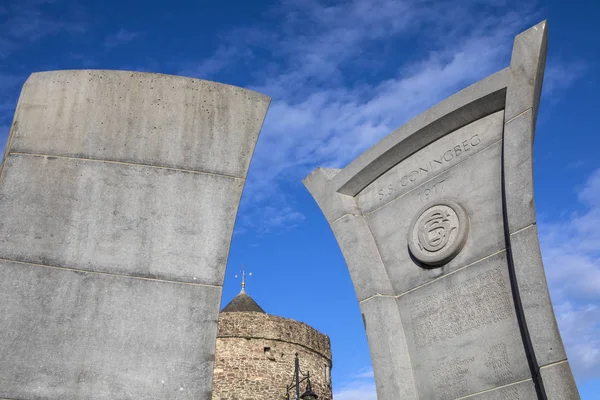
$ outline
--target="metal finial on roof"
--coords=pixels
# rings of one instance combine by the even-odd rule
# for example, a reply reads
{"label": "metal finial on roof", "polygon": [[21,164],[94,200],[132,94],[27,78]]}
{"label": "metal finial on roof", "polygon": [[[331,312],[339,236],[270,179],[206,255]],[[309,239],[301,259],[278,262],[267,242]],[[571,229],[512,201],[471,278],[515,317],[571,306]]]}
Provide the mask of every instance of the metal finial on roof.
{"label": "metal finial on roof", "polygon": [[[233,298],[220,312],[253,312],[266,313],[245,291],[246,268],[243,264],[240,273],[235,275],[235,278],[241,277],[241,289],[240,293]],[[248,273],[247,276],[252,276],[252,273]]]}
{"label": "metal finial on roof", "polygon": [[[242,269],[239,275],[237,275],[236,273],[235,278],[238,278],[238,276],[241,276],[241,292],[239,293],[245,293],[245,265],[242,265]],[[248,273],[248,276],[252,276],[252,272]]]}

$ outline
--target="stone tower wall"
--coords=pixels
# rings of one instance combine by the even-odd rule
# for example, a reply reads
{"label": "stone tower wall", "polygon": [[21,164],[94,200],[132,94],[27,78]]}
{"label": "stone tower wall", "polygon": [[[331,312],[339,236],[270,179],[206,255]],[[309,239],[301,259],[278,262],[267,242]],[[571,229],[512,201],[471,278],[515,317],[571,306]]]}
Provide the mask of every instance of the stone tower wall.
{"label": "stone tower wall", "polygon": [[[251,312],[228,312],[220,314],[218,328],[213,385],[213,400],[244,400],[285,399],[285,386],[290,384],[293,378],[295,353],[299,353],[300,367],[303,372],[309,371],[314,392],[318,394],[320,400],[332,400],[332,394],[330,373],[332,364],[330,342],[328,336],[320,333],[304,323],[267,314]],[[302,384],[301,393],[305,389]]]}

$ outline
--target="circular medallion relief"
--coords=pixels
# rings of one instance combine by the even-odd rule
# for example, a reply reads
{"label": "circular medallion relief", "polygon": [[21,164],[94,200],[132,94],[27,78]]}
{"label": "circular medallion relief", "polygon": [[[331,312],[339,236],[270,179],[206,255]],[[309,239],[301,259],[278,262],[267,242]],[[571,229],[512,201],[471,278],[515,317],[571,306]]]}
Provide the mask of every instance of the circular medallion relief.
{"label": "circular medallion relief", "polygon": [[434,205],[430,204],[423,208],[412,221],[408,234],[408,243],[410,251],[415,258],[425,264],[438,266],[449,261],[457,255],[465,244],[468,235],[469,221],[465,211],[457,202],[450,200],[439,200]]}

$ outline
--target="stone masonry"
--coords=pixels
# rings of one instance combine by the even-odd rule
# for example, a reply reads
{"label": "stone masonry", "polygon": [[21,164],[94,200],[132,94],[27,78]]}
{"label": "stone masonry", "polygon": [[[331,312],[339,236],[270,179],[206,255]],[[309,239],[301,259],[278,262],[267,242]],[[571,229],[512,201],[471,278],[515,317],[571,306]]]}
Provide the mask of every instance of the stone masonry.
{"label": "stone masonry", "polygon": [[[303,372],[309,371],[314,392],[318,394],[320,400],[332,400],[332,393],[330,373],[332,365],[332,358],[329,338],[304,323],[259,312],[221,312],[219,318],[213,384],[213,400],[242,400],[285,399],[285,387],[291,383],[293,378],[295,353],[299,353],[300,367]],[[306,389],[302,383],[301,394]]]}

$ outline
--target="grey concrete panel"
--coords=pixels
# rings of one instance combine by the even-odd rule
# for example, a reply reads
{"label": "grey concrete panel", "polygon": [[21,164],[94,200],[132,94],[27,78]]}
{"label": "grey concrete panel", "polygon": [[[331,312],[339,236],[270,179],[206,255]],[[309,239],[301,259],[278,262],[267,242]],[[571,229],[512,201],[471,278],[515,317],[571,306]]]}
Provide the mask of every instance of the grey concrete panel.
{"label": "grey concrete panel", "polygon": [[505,252],[494,256],[437,280],[398,298],[398,304],[414,371],[415,381],[421,399],[453,399],[526,379],[531,377],[524,349],[513,302]]}
{"label": "grey concrete panel", "polygon": [[377,296],[361,302],[361,310],[369,343],[376,383],[376,387],[378,399],[418,399],[413,376],[413,370],[410,357],[406,343],[406,339],[395,298],[384,296]]}
{"label": "grey concrete panel", "polygon": [[571,370],[568,363],[565,359],[563,362],[542,367],[540,370],[540,374],[544,383],[545,392],[549,400],[579,400],[580,396]]}
{"label": "grey concrete panel", "polygon": [[339,193],[355,196],[374,180],[405,158],[439,138],[461,127],[504,108],[504,102],[508,77],[508,70],[502,70],[466,88],[436,105],[408,122],[387,136],[344,168],[332,181],[332,188]]}
{"label": "grey concrete panel", "polygon": [[237,87],[196,79],[168,75],[119,71],[91,70],[74,70],[36,73],[31,75],[24,86],[15,117],[10,151],[110,160],[170,167],[245,177],[270,100],[267,96]]}
{"label": "grey concrete panel", "polygon": [[[442,173],[433,179],[371,213],[367,215],[367,221],[375,239],[390,280],[394,288],[395,294],[400,294],[471,263],[475,262],[505,248],[505,238],[503,228],[500,175],[501,141],[490,146]],[[424,267],[413,258],[408,249],[407,236],[411,221],[416,214],[424,205],[433,204],[445,198],[453,199],[466,210],[470,221],[470,231],[464,246],[458,255],[447,263],[437,268]]]}
{"label": "grey concrete panel", "polygon": [[[376,260],[379,254],[400,306],[408,299],[415,298],[414,310],[400,311],[418,393],[414,398],[431,399],[483,398],[546,398],[543,392],[546,378],[538,374],[539,366],[562,359],[564,354],[548,294],[535,228],[532,163],[533,139],[545,64],[547,41],[546,23],[542,22],[516,37],[510,66],[448,98],[397,129],[341,170],[315,172],[304,181],[330,223],[345,256],[349,249],[369,248],[369,260]],[[383,400],[396,400],[397,374],[386,371],[394,357],[401,357],[405,349],[390,346],[391,332],[399,329],[395,317],[387,321],[371,324],[369,337],[379,398]],[[363,289],[381,286],[383,273],[372,275],[367,269],[375,262],[363,262],[364,257],[346,257],[357,293],[376,294],[376,290]],[[569,393],[571,383],[565,378],[552,383],[547,393],[550,400],[562,398],[560,393]],[[466,211],[470,225],[466,241],[460,240],[463,224],[455,208],[447,204],[455,204]],[[497,276],[477,277],[478,269],[493,263]],[[382,318],[376,305],[364,312],[366,321]],[[417,319],[425,320],[419,335],[412,332],[419,307],[423,310]],[[510,309],[510,318],[499,318],[493,302],[501,309]],[[361,212],[371,233],[356,228]],[[474,147],[470,141],[473,133],[480,135],[481,143]],[[485,297],[502,286],[502,296]],[[440,339],[427,343],[428,331]],[[447,250],[444,257],[434,253]],[[367,305],[378,296],[362,302]],[[463,321],[459,325],[447,318]],[[439,343],[448,343],[431,351]]]}
{"label": "grey concrete panel", "polygon": [[69,400],[96,399],[102,400],[209,399],[211,394],[213,359],[217,328],[216,318],[221,292],[219,287],[172,283],[0,261],[0,377],[0,398],[21,399]]}
{"label": "grey concrete panel", "polygon": [[[522,318],[526,349],[532,359],[531,368],[537,370],[540,366],[566,358],[558,330],[547,288],[535,225],[536,221],[533,186],[533,143],[547,51],[547,22],[543,22],[515,37],[509,73],[505,112],[504,151],[503,163],[506,230],[508,234],[512,258],[511,263],[514,267],[516,290],[521,304],[518,310]],[[552,376],[545,377],[543,372],[540,379],[548,399],[579,398],[574,382],[563,381]],[[569,365],[565,363],[561,368],[565,368],[570,376]],[[576,389],[573,393],[571,386]]]}
{"label": "grey concrete panel", "polygon": [[334,169],[318,168],[302,181],[318,204],[330,224],[346,214],[362,215],[353,197],[337,193],[331,193],[331,185],[330,181],[339,173],[340,169]]}
{"label": "grey concrete panel", "polygon": [[547,50],[547,21],[543,21],[516,36],[514,41],[509,72],[509,79],[505,111],[507,122],[528,109],[531,109],[534,117],[534,128],[538,109],[545,67]]}
{"label": "grey concrete panel", "polygon": [[358,300],[361,301],[376,294],[393,294],[393,289],[391,285],[380,255],[370,230],[363,216],[347,215],[334,222],[331,226],[345,259],[353,281],[356,295]]}
{"label": "grey concrete panel", "polygon": [[511,235],[512,256],[520,298],[523,305],[525,319],[534,350],[538,365],[546,365],[567,359],[554,313],[548,289],[540,250],[536,224],[525,229]]}
{"label": "grey concrete panel", "polygon": [[531,135],[533,128],[533,116],[532,111],[528,110],[512,120],[505,125],[504,142],[504,163],[505,195],[508,229],[511,234],[534,223],[536,219],[533,185],[533,146]]}
{"label": "grey concrete panel", "polygon": [[0,258],[86,270],[218,285],[222,284],[234,222],[244,180],[217,175],[185,172],[177,170],[76,159],[11,154],[7,157],[3,179],[0,183],[0,215],[11,216],[0,221]]}
{"label": "grey concrete panel", "polygon": [[0,397],[19,399],[210,399],[217,319],[222,284],[236,212],[250,160],[269,101],[264,95],[226,85],[174,76],[116,71],[59,71],[31,75],[21,93],[0,173],[0,261],[0,337]]}
{"label": "grey concrete panel", "polygon": [[439,139],[405,159],[380,177],[364,189],[356,198],[362,212],[369,213],[429,181],[448,169],[458,164],[488,147],[501,139],[504,126],[503,112],[499,111],[461,128]]}
{"label": "grey concrete panel", "polygon": [[472,396],[468,396],[460,399],[469,400],[529,400],[537,398],[535,387],[531,379],[525,381],[491,390],[478,394]]}

